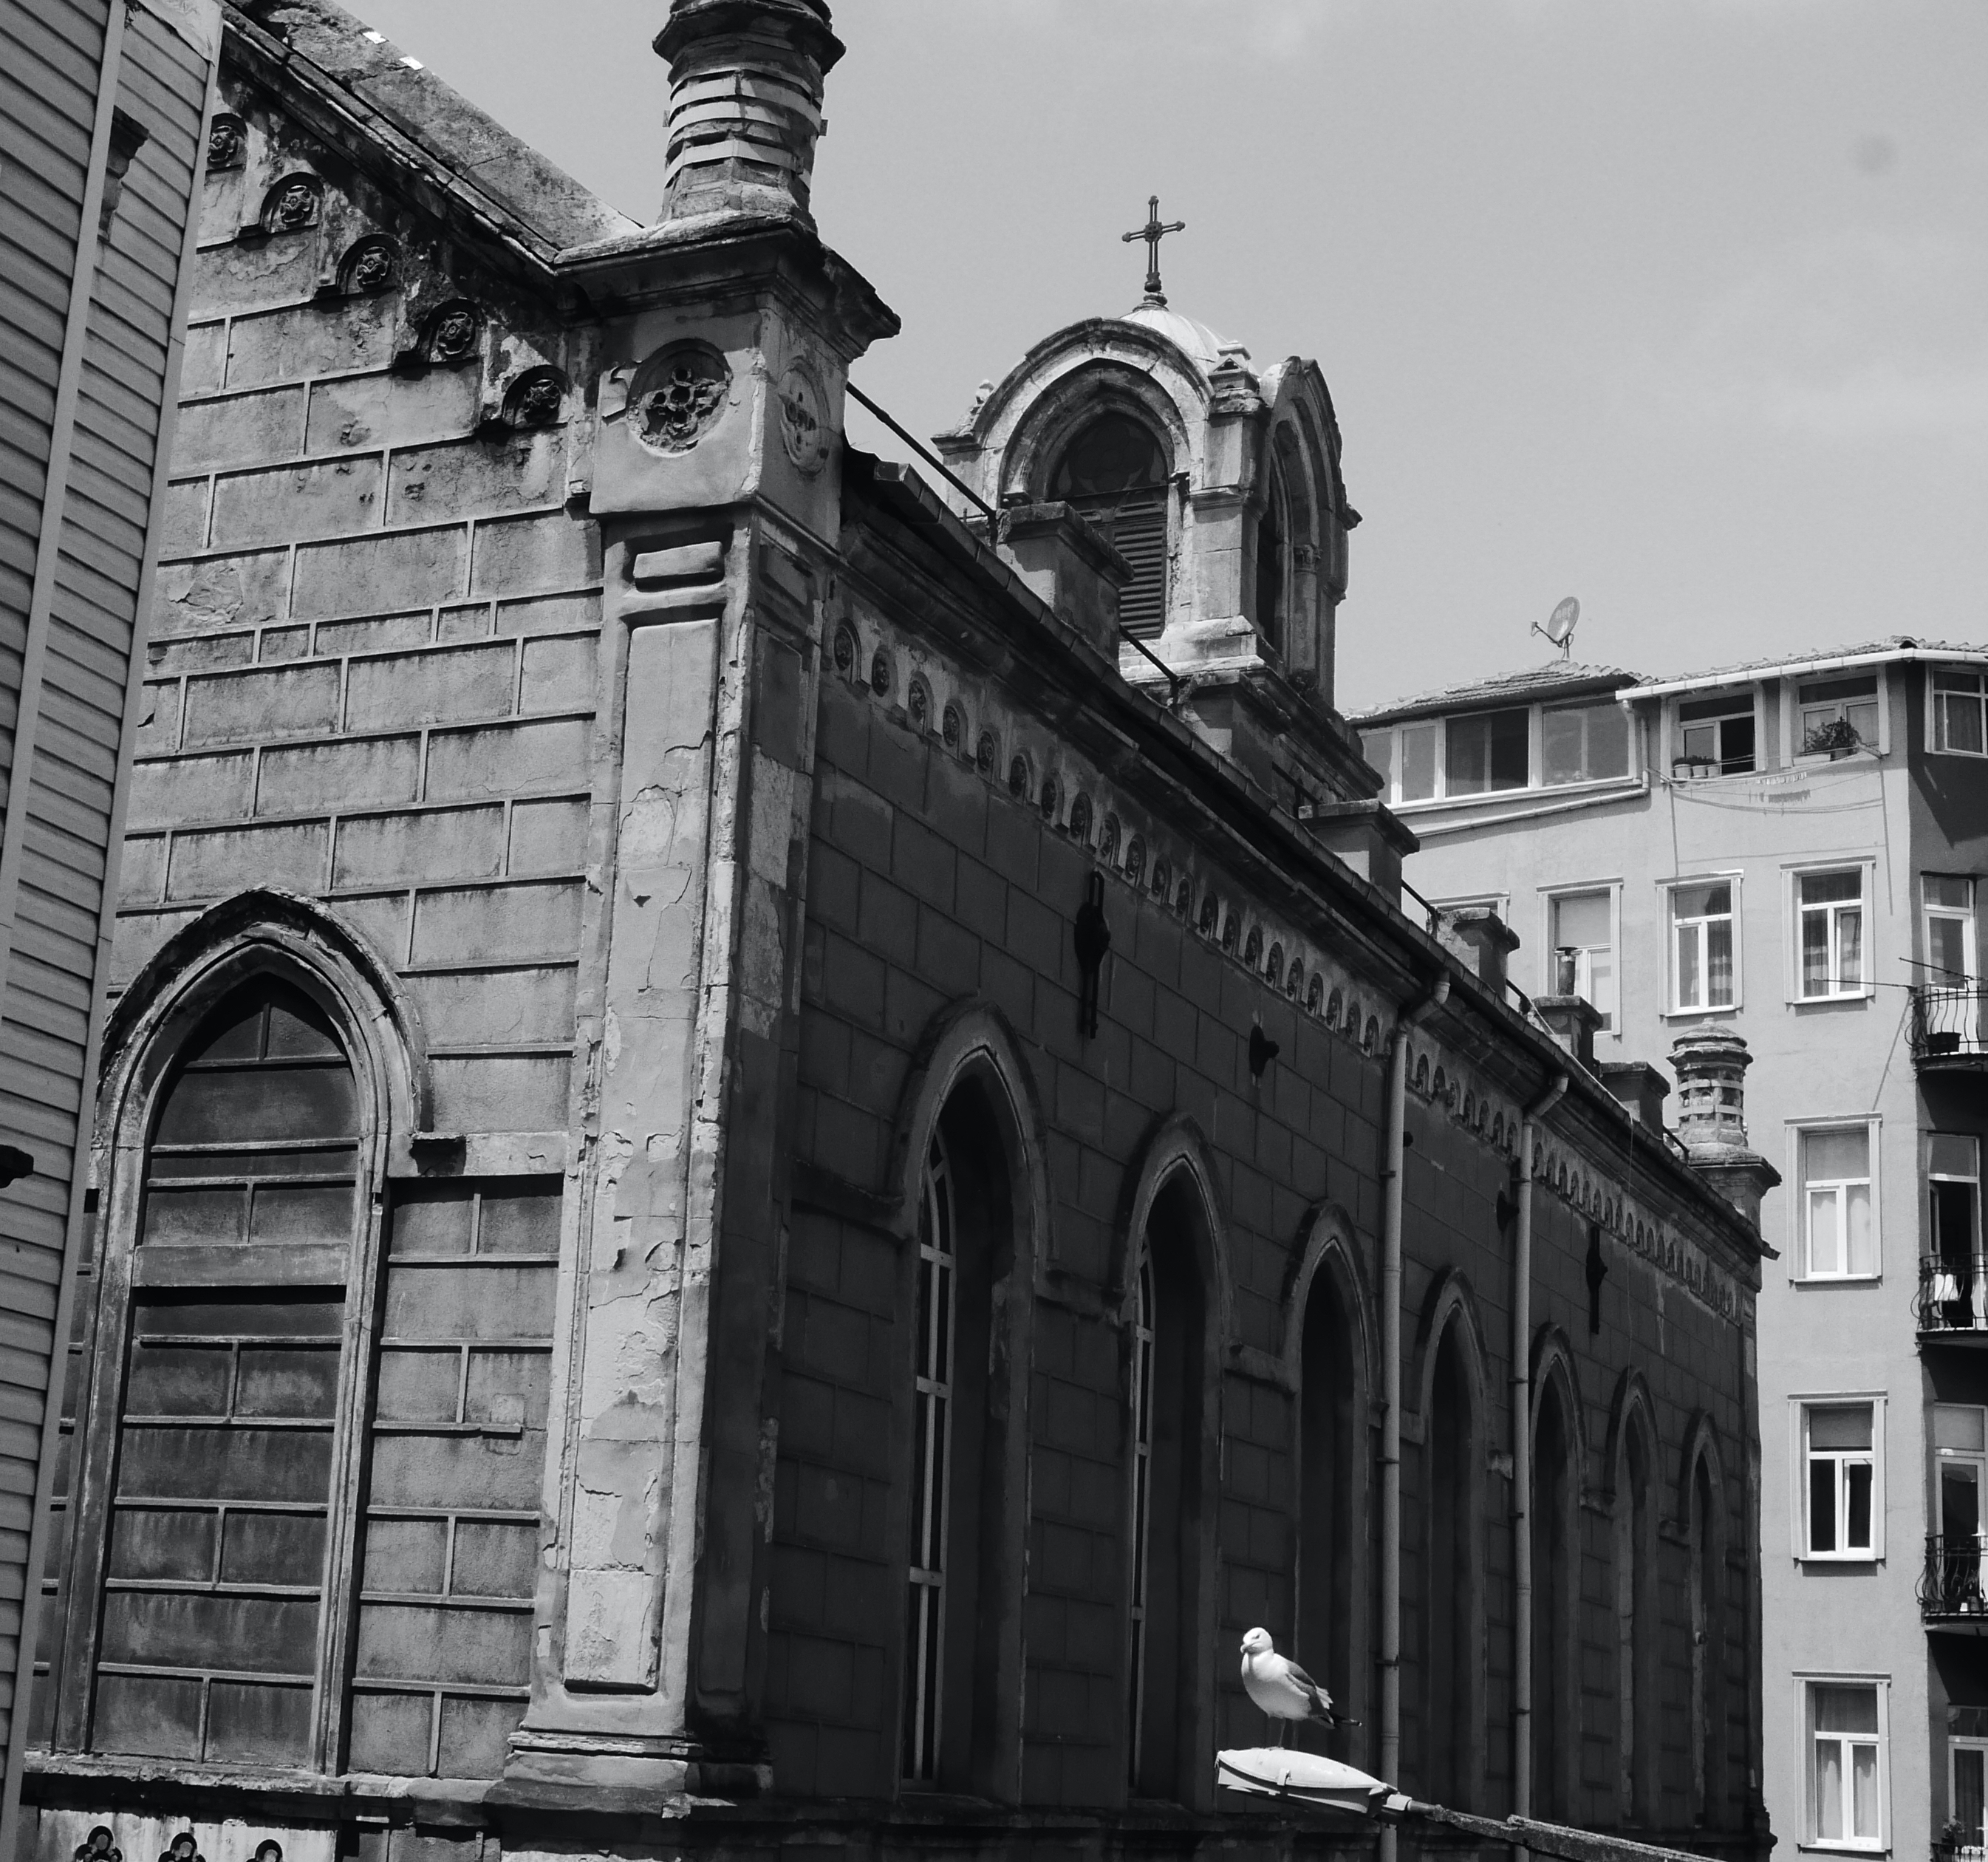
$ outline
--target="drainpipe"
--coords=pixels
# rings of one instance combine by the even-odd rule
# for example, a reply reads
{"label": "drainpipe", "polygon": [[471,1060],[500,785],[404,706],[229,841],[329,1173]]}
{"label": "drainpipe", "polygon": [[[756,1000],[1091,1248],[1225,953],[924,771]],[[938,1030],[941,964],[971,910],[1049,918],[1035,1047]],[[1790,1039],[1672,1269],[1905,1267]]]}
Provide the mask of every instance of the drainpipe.
{"label": "drainpipe", "polygon": [[[1380,1775],[1391,1782],[1398,1779],[1400,1763],[1401,1674],[1401,1468],[1402,1255],[1402,1183],[1408,1037],[1411,1029],[1447,999],[1451,979],[1445,971],[1422,995],[1403,1007],[1391,1035],[1385,1151],[1381,1178],[1384,1196],[1381,1305],[1383,1410],[1381,1453],[1381,1571]],[[1397,1831],[1391,1823],[1381,1832],[1380,1862],[1397,1862]]]}
{"label": "drainpipe", "polygon": [[1532,1811],[1533,1674],[1532,1664],[1533,1606],[1533,1547],[1530,1529],[1533,1447],[1530,1428],[1530,1302],[1534,1165],[1539,1122],[1568,1090],[1569,1076],[1564,1072],[1554,1075],[1540,1097],[1525,1110],[1522,1122],[1511,1305],[1512,1515],[1515,1581],[1514,1664],[1514,1814],[1527,1817]]}

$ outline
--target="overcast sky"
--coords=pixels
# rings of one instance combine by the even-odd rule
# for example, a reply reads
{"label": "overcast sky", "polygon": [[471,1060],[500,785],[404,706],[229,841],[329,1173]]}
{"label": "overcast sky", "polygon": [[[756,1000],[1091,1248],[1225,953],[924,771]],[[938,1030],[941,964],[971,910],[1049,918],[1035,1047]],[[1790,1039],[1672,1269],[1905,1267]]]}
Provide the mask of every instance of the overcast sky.
{"label": "overcast sky", "polygon": [[[1570,593],[1584,604],[1576,657],[1663,672],[1891,634],[1988,642],[1988,8],[1978,0],[834,0],[847,57],[830,77],[814,202],[823,236],[871,279],[906,327],[857,366],[856,380],[921,435],[954,423],[975,388],[1062,323],[1137,303],[1144,250],[1120,242],[1157,190],[1165,217],[1188,222],[1163,252],[1169,300],[1268,362],[1294,352],[1320,362],[1338,408],[1357,530],[1340,631],[1340,702],[1347,709],[1540,658],[1527,627]],[[665,69],[648,49],[664,0],[357,0],[367,21],[624,212],[653,219],[661,195]],[[852,408],[852,438],[901,456],[903,449]]]}

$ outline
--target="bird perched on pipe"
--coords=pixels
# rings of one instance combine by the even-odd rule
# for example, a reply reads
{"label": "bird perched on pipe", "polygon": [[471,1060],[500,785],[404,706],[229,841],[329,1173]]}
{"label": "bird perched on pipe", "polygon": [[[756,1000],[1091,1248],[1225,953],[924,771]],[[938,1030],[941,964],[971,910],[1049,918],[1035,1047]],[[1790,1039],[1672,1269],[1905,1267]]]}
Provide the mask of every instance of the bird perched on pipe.
{"label": "bird perched on pipe", "polygon": [[1276,1653],[1270,1633],[1259,1627],[1250,1629],[1242,1640],[1241,1672],[1249,1698],[1268,1717],[1278,1722],[1278,1743],[1282,1745],[1290,1722],[1317,1721],[1328,1728],[1357,1723],[1334,1714],[1330,1694],[1293,1662]]}

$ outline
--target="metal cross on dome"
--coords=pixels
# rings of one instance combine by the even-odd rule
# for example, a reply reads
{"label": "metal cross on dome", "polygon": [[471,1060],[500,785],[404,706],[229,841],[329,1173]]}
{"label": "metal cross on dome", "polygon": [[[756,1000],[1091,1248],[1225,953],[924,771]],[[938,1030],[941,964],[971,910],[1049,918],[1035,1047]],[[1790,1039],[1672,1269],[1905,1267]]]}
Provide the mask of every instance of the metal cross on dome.
{"label": "metal cross on dome", "polygon": [[1160,241],[1165,235],[1185,229],[1185,222],[1162,222],[1159,220],[1158,196],[1149,197],[1149,218],[1144,227],[1121,235],[1124,243],[1144,240],[1148,246],[1148,269],[1144,286],[1146,302],[1162,306],[1165,304],[1158,264]]}

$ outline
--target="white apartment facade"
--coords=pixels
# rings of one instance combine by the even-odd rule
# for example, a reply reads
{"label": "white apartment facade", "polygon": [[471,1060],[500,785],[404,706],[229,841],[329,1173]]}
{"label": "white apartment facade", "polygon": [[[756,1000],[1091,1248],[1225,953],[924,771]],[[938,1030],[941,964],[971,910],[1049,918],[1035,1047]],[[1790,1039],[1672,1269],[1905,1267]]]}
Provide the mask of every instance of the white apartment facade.
{"label": "white apartment facade", "polygon": [[[1438,906],[1490,906],[1520,937],[1512,975],[1536,996],[1584,996],[1600,1014],[1596,1061],[1663,1054],[1688,1030],[1727,1027],[1751,1050],[1744,1105],[1753,1146],[1781,1172],[1762,1226],[1781,1258],[1768,1267],[1759,1311],[1763,1739],[1759,1783],[1778,1842],[1803,1855],[1983,1852],[1988,1766],[1988,1289],[1981,1237],[1980,1153],[1988,1129],[1988,1002],[1979,980],[1979,910],[1988,874],[1988,650],[1895,640],[1662,681],[1566,662],[1387,707],[1355,719],[1390,804],[1420,838],[1407,880]],[[1598,1465],[1587,1498],[1608,1504]]]}

